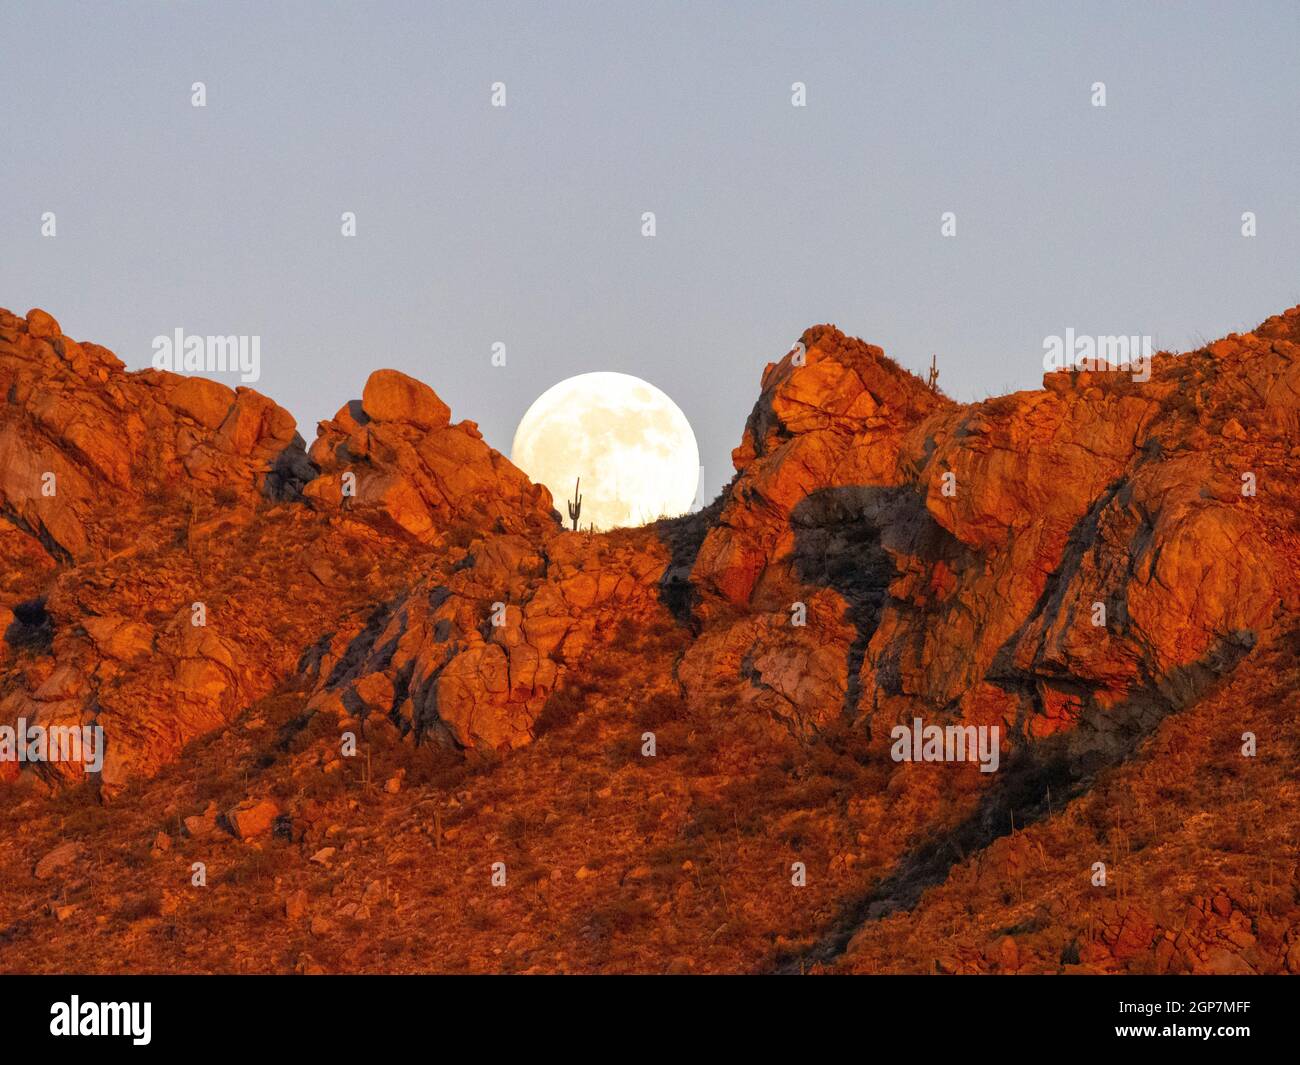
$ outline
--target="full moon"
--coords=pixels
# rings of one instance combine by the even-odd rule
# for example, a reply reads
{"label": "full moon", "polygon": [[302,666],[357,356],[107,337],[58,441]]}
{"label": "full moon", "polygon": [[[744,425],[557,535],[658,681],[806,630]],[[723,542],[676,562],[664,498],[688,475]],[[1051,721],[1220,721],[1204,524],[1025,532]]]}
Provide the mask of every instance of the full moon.
{"label": "full moon", "polygon": [[598,530],[641,525],[662,517],[675,517],[688,511],[695,499],[699,478],[699,456],[696,438],[684,413],[662,390],[634,376],[613,372],[591,372],[568,378],[545,391],[527,410],[514,435],[511,459],[526,475],[550,489],[557,511],[566,516],[565,500],[572,500],[576,479],[581,479],[580,527],[594,526]]}

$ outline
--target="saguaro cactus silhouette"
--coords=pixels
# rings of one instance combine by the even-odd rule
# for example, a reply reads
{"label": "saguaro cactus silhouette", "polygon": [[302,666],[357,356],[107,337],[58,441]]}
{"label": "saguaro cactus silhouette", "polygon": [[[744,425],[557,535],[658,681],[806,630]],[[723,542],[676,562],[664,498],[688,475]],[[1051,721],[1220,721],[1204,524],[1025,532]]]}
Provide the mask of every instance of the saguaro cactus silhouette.
{"label": "saguaro cactus silhouette", "polygon": [[932,354],[932,361],[928,376],[927,385],[931,391],[937,391],[937,383],[939,375],[939,371],[937,367],[937,355]]}
{"label": "saguaro cactus silhouette", "polygon": [[568,501],[568,513],[572,523],[573,531],[577,531],[582,502],[582,496],[579,491],[580,483],[580,476],[575,482],[575,499]]}

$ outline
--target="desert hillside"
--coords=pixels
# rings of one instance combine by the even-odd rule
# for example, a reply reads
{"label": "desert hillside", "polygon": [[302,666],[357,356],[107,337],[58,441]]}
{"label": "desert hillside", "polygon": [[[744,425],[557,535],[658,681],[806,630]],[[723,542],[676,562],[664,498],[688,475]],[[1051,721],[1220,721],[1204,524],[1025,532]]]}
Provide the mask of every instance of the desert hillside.
{"label": "desert hillside", "polygon": [[[129,373],[108,349],[64,336],[49,313],[0,314],[0,726],[100,726],[106,744],[98,773],[67,762],[0,760],[0,972],[1023,972],[1300,973],[1300,318],[1300,306],[1194,352],[1156,355],[1149,380],[1106,371],[1048,373],[1041,389],[960,405],[889,359],[881,349],[820,324],[763,377],[734,455],[735,477],[712,506],[684,518],[600,534],[566,531],[546,489],[531,482],[420,381],[382,368],[306,443],[286,410],[255,391],[156,370]],[[995,736],[993,761],[899,761],[896,736],[917,721]]]}

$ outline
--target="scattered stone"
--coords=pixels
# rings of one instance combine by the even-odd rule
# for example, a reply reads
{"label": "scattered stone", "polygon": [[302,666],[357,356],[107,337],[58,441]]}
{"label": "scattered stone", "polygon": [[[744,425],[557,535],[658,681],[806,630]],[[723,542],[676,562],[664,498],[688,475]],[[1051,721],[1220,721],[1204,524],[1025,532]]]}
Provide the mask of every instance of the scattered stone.
{"label": "scattered stone", "polygon": [[246,799],[228,812],[227,818],[236,837],[245,840],[270,832],[279,813],[279,807],[274,801],[266,800]]}
{"label": "scattered stone", "polygon": [[64,872],[72,865],[82,852],[82,845],[74,841],[69,841],[58,846],[49,852],[37,862],[34,871],[34,876],[39,880],[50,879]]}
{"label": "scattered stone", "polygon": [[1227,439],[1238,440],[1245,440],[1247,437],[1247,433],[1239,421],[1235,418],[1229,418],[1224,424],[1222,430],[1223,437]]}
{"label": "scattered stone", "polygon": [[308,911],[309,897],[305,889],[298,889],[285,898],[285,913],[287,918],[295,920],[301,917]]}
{"label": "scattered stone", "polygon": [[183,824],[187,833],[193,838],[204,838],[216,830],[218,814],[215,802],[210,802],[202,814],[189,816],[183,819]]}

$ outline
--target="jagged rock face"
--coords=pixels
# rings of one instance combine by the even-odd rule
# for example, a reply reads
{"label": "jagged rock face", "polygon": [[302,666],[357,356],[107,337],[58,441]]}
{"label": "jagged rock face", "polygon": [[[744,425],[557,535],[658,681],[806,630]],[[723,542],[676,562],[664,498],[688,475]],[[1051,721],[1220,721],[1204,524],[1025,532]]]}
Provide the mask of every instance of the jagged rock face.
{"label": "jagged rock face", "polygon": [[[1113,373],[1051,373],[1043,389],[959,407],[868,345],[821,325],[803,334],[804,353],[769,366],[734,460],[738,474],[717,506],[681,522],[598,536],[562,533],[548,494],[485,444],[472,422],[455,423],[433,389],[393,370],[377,370],[304,452],[287,413],[257,392],[156,371],[127,374],[110,352],[63,337],[48,314],[0,315],[0,366],[7,398],[0,424],[2,540],[12,561],[0,575],[7,640],[0,717],[103,725],[109,740],[103,783],[110,792],[176,758],[186,742],[227,724],[280,683],[306,682],[309,711],[387,721],[409,737],[498,750],[530,743],[546,701],[602,647],[663,622],[669,607],[695,631],[675,675],[691,703],[762,715],[805,738],[842,719],[881,735],[919,712],[1005,726],[1004,736],[1036,740],[1081,726],[1105,732],[1106,713],[1145,692],[1176,705],[1270,634],[1297,603],[1295,571],[1285,563],[1295,524],[1284,481],[1300,425],[1300,317],[1295,310],[1189,356],[1160,356],[1147,383]],[[45,472],[58,483],[54,496],[39,493]],[[1248,473],[1259,491],[1241,494]]]}
{"label": "jagged rock face", "polygon": [[[718,520],[704,538],[691,573],[705,630],[680,669],[688,689],[721,699],[734,676],[742,680],[737,697],[762,707],[805,734],[847,711],[856,699],[863,638],[875,623],[892,571],[881,537],[913,534],[893,520],[901,499],[894,489],[905,482],[897,458],[905,433],[924,416],[951,409],[953,404],[883,356],[881,349],[847,337],[829,325],[806,330],[801,345],[763,373],[762,392],[732,459],[739,473],[727,491]],[[722,683],[709,674],[716,655],[723,660]],[[742,620],[727,620],[738,609]]]}
{"label": "jagged rock face", "polygon": [[[1156,358],[1150,382],[1115,373],[1049,374],[1046,391],[1005,397],[917,426],[902,454],[925,498],[925,514],[958,542],[962,555],[939,602],[898,595],[899,610],[887,611],[866,655],[863,684],[887,693],[916,695],[937,707],[962,699],[964,713],[1000,687],[1003,720],[1034,735],[1051,732],[1094,708],[1106,709],[1152,685],[1175,702],[1194,693],[1198,672],[1215,673],[1273,630],[1277,608],[1295,609],[1296,579],[1282,568],[1284,527],[1290,523],[1283,479],[1294,413],[1294,344],[1245,338],[1238,361],[1226,365],[1209,352]],[[1242,380],[1277,402],[1247,440],[1226,427],[1218,380]],[[925,648],[896,678],[881,675],[907,646]],[[1265,325],[1270,332],[1291,332],[1300,322],[1295,315]],[[944,475],[952,473],[952,493],[943,494]],[[1258,487],[1258,495],[1242,494],[1247,481]]]}
{"label": "jagged rock face", "polygon": [[[792,353],[763,375],[764,389],[734,456],[738,474],[701,546],[692,572],[702,632],[680,667],[687,690],[757,704],[804,732],[840,714],[888,726],[917,712],[955,712],[974,723],[1001,724],[1009,735],[1043,736],[1150,688],[1179,701],[1273,630],[1278,610],[1294,611],[1298,582],[1280,561],[1292,521],[1283,475],[1295,437],[1300,316],[1293,310],[1243,337],[1232,337],[1192,356],[1159,356],[1148,383],[1121,373],[1050,373],[1044,388],[957,408],[884,359],[880,351],[822,326],[805,333],[805,365]],[[1247,473],[1259,487],[1257,495],[1242,495]],[[1248,433],[1237,420],[1256,411]]]}
{"label": "jagged rock face", "polygon": [[[593,942],[642,910],[671,953],[657,932],[695,929],[690,945],[712,970],[828,964],[851,970],[1300,972],[1294,886],[1258,874],[1259,853],[1295,866],[1294,710],[1300,533],[1291,485],[1300,450],[1300,307],[1192,354],[1157,357],[1148,382],[1113,373],[1049,373],[1043,388],[963,406],[950,402],[869,346],[822,325],[804,334],[805,355],[768,366],[724,495],[700,514],[595,536],[564,531],[548,497],[448,411],[428,385],[381,369],[304,450],[284,412],[259,394],[156,371],[128,374],[108,351],[64,337],[48,314],[0,315],[0,725],[99,724],[108,742],[99,791],[124,819],[69,843],[63,812],[42,794],[79,776],[77,766],[0,764],[0,781],[24,790],[0,839],[0,864],[20,905],[9,928],[29,964],[49,966],[56,919],[81,952],[99,887],[134,874],[136,845],[154,838],[149,867],[187,882],[189,862],[235,846],[297,853],[281,942],[331,934],[321,906],[352,917],[405,868],[417,908],[369,916],[387,939],[438,929],[419,965],[463,951],[476,971],[526,949],[532,966],[634,968],[626,955],[592,956]],[[890,725],[913,718],[1003,726],[1003,769],[897,763],[888,754]],[[460,855],[506,846],[520,833],[541,860],[527,892],[498,893],[513,929],[534,920],[549,930],[527,947],[480,931],[481,869],[456,875]],[[263,950],[262,885],[224,884],[227,917]],[[1085,889],[1079,872],[1096,851],[1146,892],[1131,903]],[[801,914],[771,887],[789,853],[810,860]],[[339,752],[339,731],[368,743],[364,784]],[[193,921],[196,893],[164,889],[160,912]],[[96,887],[83,875],[90,853],[123,859]],[[397,752],[403,765],[374,789],[368,768]],[[1259,735],[1262,755],[1241,769],[1244,731]],[[659,734],[655,759],[632,753],[646,732]],[[175,951],[160,929],[146,965]],[[49,884],[76,900],[49,913]],[[752,934],[733,920],[767,912]],[[509,759],[461,756],[510,749]]]}
{"label": "jagged rock face", "polygon": [[[0,513],[3,517],[5,642],[0,663],[20,658],[0,689],[0,717],[43,726],[102,724],[111,739],[103,775],[110,788],[125,779],[130,767],[149,768],[174,757],[185,740],[217,726],[240,708],[241,690],[256,690],[265,680],[257,654],[245,654],[235,631],[248,622],[248,615],[216,632],[188,626],[191,601],[203,598],[190,548],[249,522],[251,508],[305,458],[291,416],[272,401],[249,389],[154,371],[128,374],[111,351],[64,337],[53,317],[36,309],[24,319],[0,310],[0,384],[6,399],[0,411]],[[35,767],[43,773],[76,775],[79,768],[65,764]],[[187,549],[175,551],[177,528],[185,525]],[[0,776],[14,777],[18,768],[11,762],[0,765]]]}
{"label": "jagged rock face", "polygon": [[[63,337],[51,316],[35,310],[24,319],[0,311],[0,378],[7,400],[0,413],[0,539],[6,547],[3,571],[0,723],[100,725],[107,739],[101,786],[110,794],[178,757],[185,743],[221,727],[296,671],[303,650],[404,587],[417,552],[444,550],[448,531],[555,530],[549,496],[485,444],[471,422],[451,427],[447,409],[429,387],[390,370],[372,374],[362,401],[348,404],[312,448],[325,472],[308,460],[289,413],[252,390],[151,370],[128,374],[111,352]],[[30,767],[47,780],[80,776],[77,764],[55,763]],[[338,489],[343,465],[358,470],[356,497],[344,499]],[[0,780],[19,777],[16,763],[3,762]]]}
{"label": "jagged rock face", "polygon": [[322,423],[309,455],[321,471],[304,492],[314,505],[323,509],[350,506],[375,511],[410,536],[425,542],[435,541],[447,524],[470,510],[487,526],[503,532],[543,532],[556,522],[549,490],[528,480],[515,466],[484,443],[474,422],[449,423],[449,409],[428,386],[394,370],[378,370],[368,378],[361,402],[344,405],[332,421]]}
{"label": "jagged rock face", "polygon": [[291,415],[272,401],[247,387],[232,390],[217,382],[151,370],[130,374],[109,350],[63,336],[55,319],[36,309],[24,319],[0,310],[0,386],[6,397],[0,428],[0,509],[11,524],[35,537],[48,554],[65,562],[102,557],[105,512],[137,507],[151,494],[231,492],[247,500],[262,492],[278,463],[282,469],[302,447]]}
{"label": "jagged rock face", "polygon": [[539,544],[519,535],[490,536],[453,551],[445,568],[401,597],[361,634],[338,636],[313,667],[318,683],[309,705],[332,710],[342,718],[374,714],[387,715],[418,738],[442,734],[462,746],[504,750],[529,743],[546,699],[570,669],[580,669],[593,650],[665,613],[660,601],[658,583],[667,554],[652,536],[628,534],[613,542],[587,534],[557,532]]}
{"label": "jagged rock face", "polygon": [[799,528],[820,524],[815,511],[823,500],[834,512],[844,509],[827,495],[838,489],[898,483],[896,455],[903,434],[924,414],[953,406],[909,373],[886,359],[879,348],[848,338],[830,326],[816,326],[803,334],[803,365],[796,365],[797,350],[764,371],[761,396],[748,421],[741,445],[732,453],[738,476],[729,488],[720,517],[703,542],[691,576],[704,593],[705,610],[711,597],[720,597],[733,606],[787,609],[783,577],[789,576]]}

